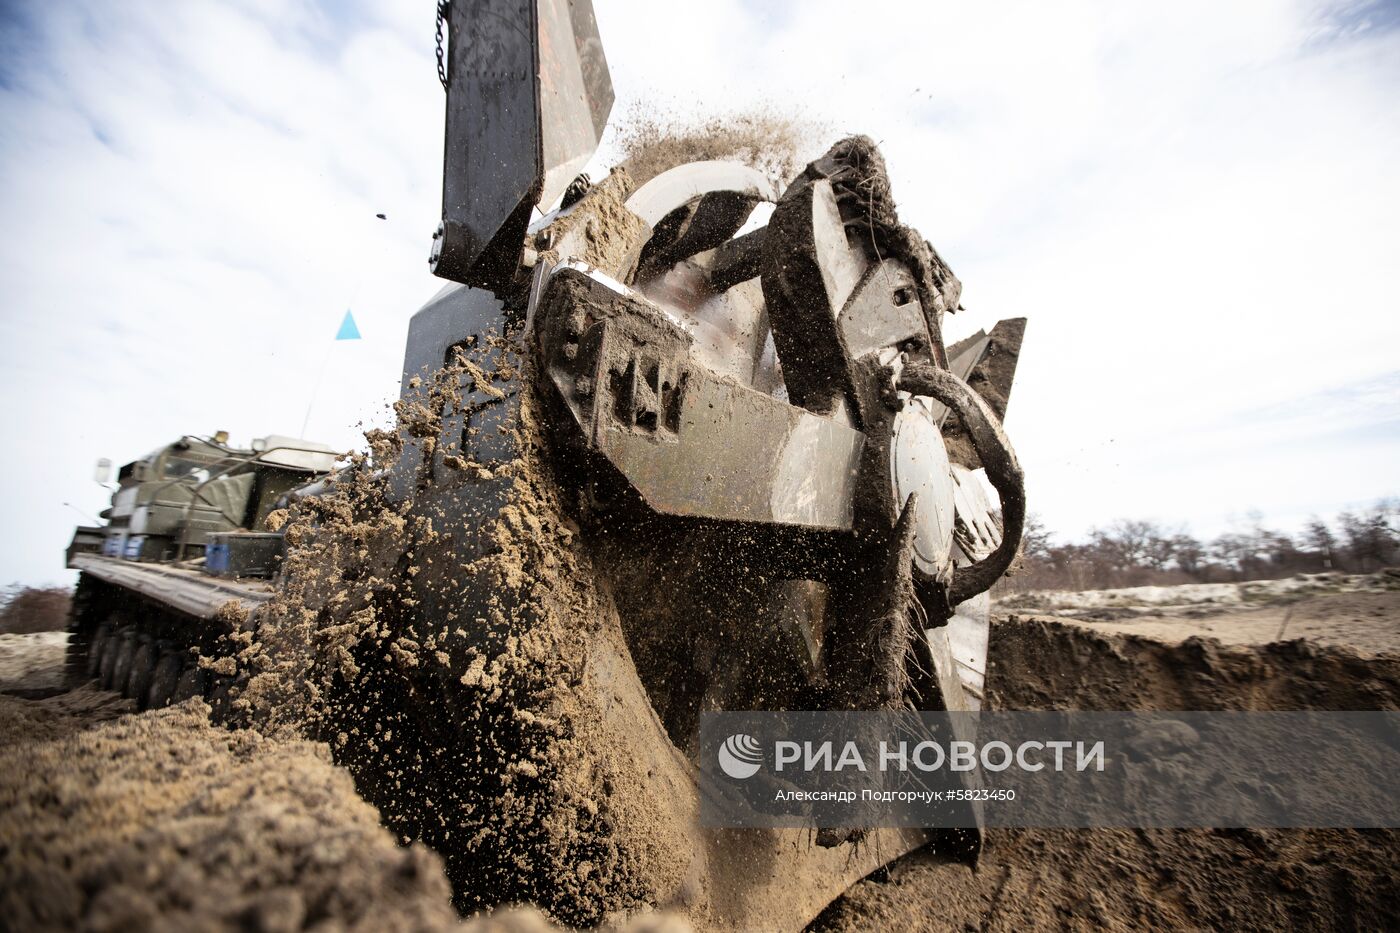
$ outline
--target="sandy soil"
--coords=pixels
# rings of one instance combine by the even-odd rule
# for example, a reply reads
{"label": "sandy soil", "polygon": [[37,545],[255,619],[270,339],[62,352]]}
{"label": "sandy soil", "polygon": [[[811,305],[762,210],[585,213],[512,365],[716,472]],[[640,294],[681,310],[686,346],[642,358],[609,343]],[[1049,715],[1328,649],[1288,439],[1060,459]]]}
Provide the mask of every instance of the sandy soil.
{"label": "sandy soil", "polygon": [[[321,743],[273,740],[211,726],[202,703],[136,715],[128,702],[86,686],[39,701],[0,695],[0,916],[25,929],[208,928],[457,929],[441,861],[423,846],[399,847]],[[976,868],[924,851],[894,864],[881,879],[861,882],[822,915],[815,930],[1009,930],[1034,927],[1384,929],[1400,911],[1400,840],[1394,832],[1292,831],[992,831]],[[1104,630],[1169,625],[1166,617],[1108,623],[1004,612],[995,625],[990,699],[999,708],[1400,708],[1400,658],[1297,640],[1265,645],[1225,645],[1191,637],[1200,625],[1246,624],[1280,607],[1263,605],[1180,619],[1166,641]],[[1338,593],[1295,602],[1295,619],[1323,627],[1330,611],[1347,631],[1381,608],[1393,619],[1400,593]],[[475,921],[472,929],[547,930],[539,913],[525,911]],[[678,920],[651,917],[633,924],[635,929],[682,929]]]}
{"label": "sandy soil", "polygon": [[1138,635],[1177,644],[1193,637],[1207,637],[1226,644],[1265,644],[1303,638],[1321,646],[1347,647],[1364,656],[1400,652],[1400,573],[1384,572],[1359,576],[1343,574],[1305,574],[1287,579],[1238,584],[1224,583],[1176,587],[1138,587],[1082,593],[1024,593],[1001,604],[1008,612],[1031,609],[1035,614],[1074,623],[1096,632]]}
{"label": "sandy soil", "polygon": [[1319,574],[1241,584],[1214,584],[1173,587],[1142,587],[1081,593],[1057,592],[1022,594],[1001,604],[1007,610],[1031,609],[1038,614],[1074,622],[1096,632],[1130,634],[1177,643],[1192,637],[1212,638],[1231,645],[1259,645],[1301,638],[1318,645],[1350,648],[1360,654],[1400,653],[1400,573],[1392,571],[1366,575]]}
{"label": "sandy soil", "polygon": [[458,922],[448,903],[448,887],[436,857],[421,847],[399,848],[379,824],[377,813],[357,798],[348,775],[331,765],[327,751],[310,743],[270,743],[251,732],[233,732],[211,726],[201,702],[136,716],[128,701],[87,687],[37,703],[0,697],[0,839],[4,840],[0,871],[0,913],[17,929],[167,929],[214,928],[296,929],[315,923],[369,929],[441,928]]}
{"label": "sandy soil", "polygon": [[[209,724],[208,707],[198,701],[137,715],[128,700],[86,686],[36,702],[0,694],[0,926],[19,930],[338,930],[466,930],[475,933],[536,933],[554,928],[532,909],[504,911],[464,924],[454,910],[441,859],[420,844],[401,848],[380,824],[378,812],[356,794],[349,774],[331,763],[329,750],[318,742],[269,740],[250,730],[232,731]],[[632,931],[677,929],[663,918],[641,918]]]}
{"label": "sandy soil", "polygon": [[1400,853],[1392,833],[1223,830],[1210,832],[1109,830],[1085,831],[993,831],[976,869],[922,852],[895,865],[886,882],[862,881],[815,924],[815,930],[960,930],[1097,929],[1126,930],[1161,929],[1384,929],[1392,926],[1400,904],[1393,868]]}
{"label": "sandy soil", "polygon": [[1115,621],[1075,620],[1079,624],[1094,631],[1130,634],[1176,642],[1195,636],[1212,638],[1232,645],[1258,645],[1299,638],[1321,645],[1346,647],[1366,655],[1400,652],[1400,593],[1357,593],[1306,597],[1296,602],[1245,608],[1198,616],[1149,615]]}
{"label": "sandy soil", "polygon": [[68,635],[63,632],[45,632],[30,634],[0,634],[0,689],[15,695],[34,697],[50,695],[65,689],[63,662]]}

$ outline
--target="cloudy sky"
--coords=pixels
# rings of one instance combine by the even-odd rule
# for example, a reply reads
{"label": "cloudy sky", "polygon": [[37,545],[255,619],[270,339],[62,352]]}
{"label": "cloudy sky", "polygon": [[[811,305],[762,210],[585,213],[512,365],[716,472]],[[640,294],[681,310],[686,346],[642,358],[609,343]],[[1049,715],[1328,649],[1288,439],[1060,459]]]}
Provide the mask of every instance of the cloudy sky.
{"label": "cloudy sky", "polygon": [[[635,3],[598,0],[597,13],[623,116],[634,103],[685,118],[768,104],[882,142],[904,218],[929,236],[964,281],[966,311],[949,323],[950,340],[1008,315],[1032,318],[1007,426],[1027,469],[1032,507],[1067,538],[1120,516],[1156,517],[1214,535],[1255,509],[1283,526],[1400,491],[1400,172],[1400,12],[1392,5],[1354,2],[988,3],[925,2]],[[307,435],[348,449],[396,391],[408,318],[437,288],[424,260],[439,208],[443,97],[433,69],[433,0],[392,3],[3,0],[0,4],[0,432],[7,444],[0,470],[0,583],[63,581],[62,552],[74,523],[106,506],[107,493],[90,478],[98,456],[122,463],[182,434],[228,429],[236,442],[274,432]],[[332,342],[345,309],[354,309],[364,341]]]}

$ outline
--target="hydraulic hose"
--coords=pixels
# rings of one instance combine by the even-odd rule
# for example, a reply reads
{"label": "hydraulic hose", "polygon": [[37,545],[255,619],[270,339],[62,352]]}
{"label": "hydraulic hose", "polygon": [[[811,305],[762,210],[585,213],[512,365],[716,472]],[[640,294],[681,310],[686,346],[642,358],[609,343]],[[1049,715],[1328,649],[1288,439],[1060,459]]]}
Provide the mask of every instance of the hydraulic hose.
{"label": "hydraulic hose", "polygon": [[935,398],[959,416],[977,455],[1000,499],[1002,512],[1002,540],[992,553],[966,567],[956,568],[947,590],[947,603],[952,607],[989,589],[1009,568],[1018,551],[1024,527],[1025,509],[1024,475],[998,418],[977,392],[950,371],[919,362],[910,362],[901,370],[896,387],[911,394]]}

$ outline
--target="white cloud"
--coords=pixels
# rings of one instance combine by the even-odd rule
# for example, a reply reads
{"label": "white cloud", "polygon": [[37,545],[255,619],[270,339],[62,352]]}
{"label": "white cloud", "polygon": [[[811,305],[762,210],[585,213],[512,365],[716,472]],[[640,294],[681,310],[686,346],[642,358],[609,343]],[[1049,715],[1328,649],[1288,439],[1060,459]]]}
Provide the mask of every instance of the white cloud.
{"label": "white cloud", "polygon": [[[1345,4],[861,3],[743,4],[721,0],[706,5],[599,2],[598,17],[619,97],[616,115],[638,100],[681,113],[718,113],[762,101],[801,108],[842,132],[865,132],[882,141],[905,217],[927,233],[964,279],[969,312],[950,323],[952,336],[1015,314],[1033,318],[1008,426],[1027,467],[1033,506],[1068,533],[1127,513],[1211,525],[1253,507],[1285,516],[1386,492],[1397,449],[1392,418],[1336,439],[1331,416],[1302,414],[1249,448],[1233,443],[1271,400],[1300,399],[1395,370],[1400,267],[1390,260],[1400,208],[1397,35],[1382,9]],[[0,14],[0,189],[8,223],[0,241],[0,380],[9,453],[0,472],[0,523],[11,532],[0,550],[0,580],[55,580],[76,507],[96,513],[106,496],[88,480],[95,457],[130,458],[185,431],[297,432],[322,361],[331,354],[309,433],[348,448],[395,390],[408,316],[437,286],[426,272],[425,249],[438,212],[442,97],[433,66],[431,2],[340,6],[248,0],[240,3],[37,4]],[[347,305],[367,338],[361,344],[330,344]]]}

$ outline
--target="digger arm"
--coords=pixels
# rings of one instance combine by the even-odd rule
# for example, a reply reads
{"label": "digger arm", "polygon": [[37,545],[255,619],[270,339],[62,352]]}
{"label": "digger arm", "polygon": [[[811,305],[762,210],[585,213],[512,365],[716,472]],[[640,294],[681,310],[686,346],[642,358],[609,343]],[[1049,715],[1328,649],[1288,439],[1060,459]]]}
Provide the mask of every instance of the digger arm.
{"label": "digger arm", "polygon": [[452,0],[441,7],[447,27],[444,73],[446,100],[442,219],[433,241],[430,264],[435,275],[498,293],[518,272],[532,211],[557,199],[595,151],[613,102],[613,91],[590,0]]}

